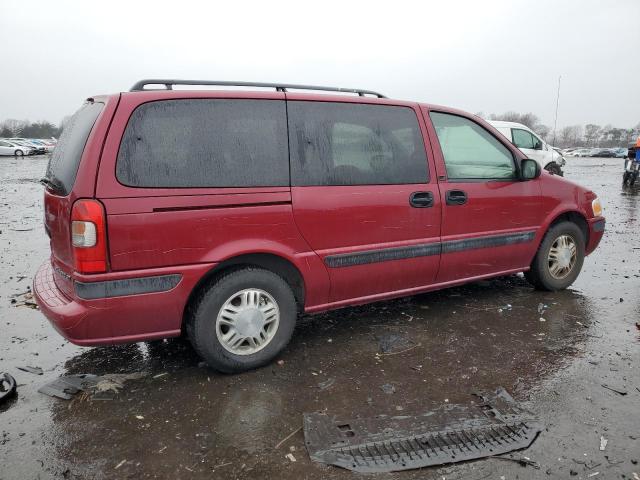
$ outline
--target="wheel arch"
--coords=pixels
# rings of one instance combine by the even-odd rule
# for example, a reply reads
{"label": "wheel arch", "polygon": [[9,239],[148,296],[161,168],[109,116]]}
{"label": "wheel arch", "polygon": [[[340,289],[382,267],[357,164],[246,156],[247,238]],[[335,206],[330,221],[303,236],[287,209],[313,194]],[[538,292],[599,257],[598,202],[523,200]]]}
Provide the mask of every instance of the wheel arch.
{"label": "wheel arch", "polygon": [[589,237],[589,228],[587,219],[582,213],[576,210],[568,210],[556,214],[551,221],[547,224],[545,229],[539,240],[536,250],[536,254],[546,234],[552,227],[563,221],[568,221],[577,224],[584,236],[585,246],[588,245]]}
{"label": "wheel arch", "polygon": [[197,295],[212,282],[223,274],[234,270],[238,270],[247,267],[256,267],[268,270],[282,277],[292,289],[299,311],[303,311],[305,303],[305,283],[303,275],[300,271],[289,259],[277,254],[264,252],[255,252],[253,253],[244,253],[227,259],[219,263],[202,276],[193,288],[185,304],[183,315],[182,324],[183,329],[189,313],[189,309]]}

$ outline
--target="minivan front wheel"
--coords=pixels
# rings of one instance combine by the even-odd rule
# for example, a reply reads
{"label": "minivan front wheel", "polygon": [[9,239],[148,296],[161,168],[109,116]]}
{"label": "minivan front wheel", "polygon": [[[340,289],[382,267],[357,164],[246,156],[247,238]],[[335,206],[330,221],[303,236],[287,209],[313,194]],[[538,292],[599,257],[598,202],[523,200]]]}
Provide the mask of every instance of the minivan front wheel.
{"label": "minivan front wheel", "polygon": [[573,283],[581,271],[585,254],[585,243],[584,234],[577,224],[567,221],[563,221],[551,227],[545,236],[531,265],[530,270],[525,273],[525,278],[535,287],[540,290],[555,291],[565,289]]}
{"label": "minivan front wheel", "polygon": [[266,365],[284,348],[291,338],[297,317],[296,301],[289,285],[278,275],[270,271],[257,268],[244,268],[224,275],[205,288],[194,301],[187,320],[187,333],[192,344],[200,356],[214,369],[227,373],[241,372]]}
{"label": "minivan front wheel", "polygon": [[24,155],[23,151],[21,150],[17,150],[14,152],[14,156],[19,157],[23,157]]}
{"label": "minivan front wheel", "polygon": [[549,172],[556,175],[560,176],[564,176],[564,174],[560,166],[555,162],[551,162],[545,166],[545,169]]}

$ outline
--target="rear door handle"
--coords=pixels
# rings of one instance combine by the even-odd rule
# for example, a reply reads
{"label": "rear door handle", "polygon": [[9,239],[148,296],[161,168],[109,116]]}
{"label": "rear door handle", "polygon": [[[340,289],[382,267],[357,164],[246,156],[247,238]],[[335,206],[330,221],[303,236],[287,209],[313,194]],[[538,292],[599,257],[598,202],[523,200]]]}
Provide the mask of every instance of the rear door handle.
{"label": "rear door handle", "polygon": [[467,197],[466,192],[459,190],[451,190],[446,192],[445,197],[447,205],[464,205],[467,201]]}
{"label": "rear door handle", "polygon": [[430,192],[426,192],[422,191],[420,192],[413,192],[410,196],[409,202],[411,206],[417,208],[421,208],[432,207],[434,202],[433,198],[433,194]]}

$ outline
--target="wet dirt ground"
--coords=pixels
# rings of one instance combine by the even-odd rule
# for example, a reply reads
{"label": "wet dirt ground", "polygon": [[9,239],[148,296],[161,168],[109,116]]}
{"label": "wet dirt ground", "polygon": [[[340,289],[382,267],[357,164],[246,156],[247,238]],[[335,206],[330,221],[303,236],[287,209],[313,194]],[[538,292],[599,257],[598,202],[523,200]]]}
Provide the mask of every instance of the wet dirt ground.
{"label": "wet dirt ground", "polygon": [[[445,403],[470,403],[472,392],[503,387],[539,417],[546,427],[530,448],[519,453],[540,464],[540,470],[493,458],[447,466],[373,476],[382,479],[640,478],[640,468],[640,332],[635,324],[640,321],[640,190],[621,187],[622,159],[570,159],[565,176],[593,189],[602,197],[608,227],[600,248],[585,261],[584,270],[572,289],[554,294],[534,291],[520,276],[485,281],[458,288],[303,318],[281,360],[285,363],[230,377],[201,367],[191,348],[180,340],[103,348],[79,348],[61,338],[24,295],[39,264],[48,256],[48,242],[42,227],[42,188],[37,182],[46,167],[46,158],[14,159],[0,156],[0,371],[10,372],[18,382],[18,397],[0,408],[0,479],[63,478],[214,478],[347,479],[361,475],[309,461],[300,430],[275,449],[281,441],[301,426],[303,412],[322,411],[345,418],[421,413]],[[108,400],[57,400],[36,392],[41,385],[66,373],[109,374],[143,372],[143,378],[127,382],[119,394]],[[18,370],[20,366],[42,367],[43,376]],[[601,436],[608,440],[604,451],[600,450]],[[610,391],[604,384],[626,394]]]}

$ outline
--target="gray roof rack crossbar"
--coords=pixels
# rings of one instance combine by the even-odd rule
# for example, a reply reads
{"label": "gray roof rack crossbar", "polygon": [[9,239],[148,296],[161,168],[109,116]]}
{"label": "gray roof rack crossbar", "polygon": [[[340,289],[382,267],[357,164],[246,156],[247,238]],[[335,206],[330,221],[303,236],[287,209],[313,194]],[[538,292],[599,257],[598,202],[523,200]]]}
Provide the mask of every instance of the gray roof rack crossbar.
{"label": "gray roof rack crossbar", "polygon": [[300,90],[311,90],[350,93],[358,94],[360,96],[371,95],[380,98],[387,98],[378,92],[367,90],[320,86],[273,83],[268,83],[233,81],[211,81],[189,80],[155,79],[146,79],[136,82],[130,90],[132,92],[146,90],[144,86],[151,85],[164,85],[166,90],[172,90],[174,85],[211,86],[226,86],[249,87],[274,88],[279,92],[285,92],[289,89]]}

